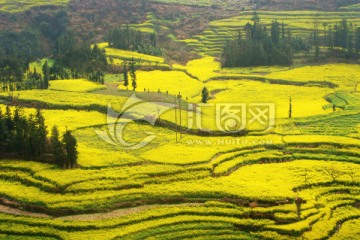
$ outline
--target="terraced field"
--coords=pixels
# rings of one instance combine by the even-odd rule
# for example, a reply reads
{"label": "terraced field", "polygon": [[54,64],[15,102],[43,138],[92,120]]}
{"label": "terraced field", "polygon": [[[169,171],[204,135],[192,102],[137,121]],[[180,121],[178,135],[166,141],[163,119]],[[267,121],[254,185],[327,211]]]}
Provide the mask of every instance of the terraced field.
{"label": "terraced field", "polygon": [[[52,165],[25,161],[0,160],[1,238],[66,239],[179,239],[202,239],[212,237],[217,240],[219,234],[226,239],[323,239],[328,238],[341,239],[349,235],[350,228],[360,219],[359,205],[360,177],[359,172],[360,146],[358,122],[359,106],[359,95],[350,91],[350,78],[336,78],[341,90],[307,86],[296,86],[272,84],[248,80],[207,80],[215,76],[219,77],[226,75],[248,76],[265,69],[220,70],[214,62],[211,72],[197,71],[199,65],[212,63],[214,59],[207,58],[187,64],[184,68],[200,80],[191,79],[183,86],[194,86],[187,90],[175,84],[179,76],[169,77],[177,71],[160,73],[156,81],[146,77],[155,76],[152,72],[139,72],[139,86],[145,81],[151,81],[145,88],[158,84],[162,86],[170,79],[168,85],[174,87],[169,96],[178,88],[189,94],[200,90],[204,84],[211,90],[226,89],[209,102],[228,102],[236,95],[235,101],[242,99],[241,94],[251,97],[251,101],[263,100],[284,102],[284,108],[277,111],[286,111],[288,93],[292,87],[294,100],[301,96],[305,102],[294,104],[294,109],[310,105],[305,96],[316,98],[313,112],[308,108],[294,119],[287,119],[286,114],[277,115],[278,124],[272,133],[258,135],[254,133],[238,138],[227,136],[209,138],[186,133],[177,144],[173,129],[137,123],[129,124],[124,133],[124,139],[137,142],[147,136],[149,132],[156,132],[156,137],[149,145],[136,151],[126,150],[101,140],[94,130],[107,130],[106,107],[110,101],[119,112],[130,93],[123,90],[118,95],[105,95],[88,83],[81,80],[68,80],[51,82],[53,90],[19,92],[19,101],[30,107],[35,101],[45,106],[44,114],[48,126],[59,125],[73,130],[79,142],[79,169],[65,171]],[[268,77],[274,78],[291,75],[287,73],[288,69],[272,68]],[[331,102],[337,104],[339,110],[333,113],[319,109]],[[299,197],[305,200],[299,211],[294,201]],[[173,111],[160,116],[165,120],[171,121]],[[160,93],[140,93],[137,97],[144,98],[149,94],[153,97]],[[284,99],[281,101],[281,90],[284,86]],[[280,100],[270,97],[276,92]],[[2,94],[2,98],[5,102],[8,94]],[[26,107],[28,113],[35,111]],[[253,89],[258,93],[250,94]],[[342,69],[348,66],[338,65]],[[347,105],[341,109],[341,103]],[[198,83],[199,89],[193,88]],[[166,77],[159,77],[166,73]]]}
{"label": "terraced field", "polygon": [[[313,30],[315,20],[318,22],[320,33],[323,34],[323,22],[329,25],[333,25],[339,22],[344,18],[348,19],[348,21],[358,25],[360,24],[360,15],[358,11],[334,12],[299,11],[284,12],[278,11],[264,11],[258,12],[263,24],[270,25],[272,21],[276,20],[281,23],[284,23],[286,28],[291,30],[291,34],[294,36],[309,36]],[[227,41],[235,39],[239,33],[244,31],[244,26],[249,22],[250,22],[253,15],[253,11],[246,11],[240,13],[238,16],[221,20],[211,21],[208,28],[200,34],[196,35],[189,39],[184,40],[182,41],[193,47],[201,54],[206,55],[219,56],[222,52],[222,50]]]}
{"label": "terraced field", "polygon": [[[60,239],[77,239],[90,236],[99,239],[110,239],[179,238],[203,238],[214,232],[219,232],[233,239],[264,238],[274,239],[303,236],[309,239],[326,238],[334,234],[342,223],[359,218],[360,214],[357,208],[359,189],[358,163],[360,142],[355,140],[352,145],[333,143],[305,143],[292,142],[292,137],[284,138],[284,143],[274,146],[255,146],[218,153],[204,163],[186,164],[157,163],[144,159],[142,163],[134,164],[126,164],[116,167],[86,167],[68,172],[57,169],[50,165],[38,164],[19,161],[1,161],[2,203],[2,212],[14,214],[19,216],[2,214],[1,232],[6,235],[44,237]],[[307,203],[303,204],[299,217],[293,200],[298,196],[306,199]],[[334,182],[330,173],[334,169],[340,172]],[[341,139],[349,143],[348,139]]]}
{"label": "terraced field", "polygon": [[92,92],[98,90],[106,89],[107,88],[103,85],[96,83],[83,79],[78,79],[72,80],[74,79],[70,80],[62,80],[52,81],[51,84],[50,89],[53,90],[63,91],[84,92]]}
{"label": "terraced field", "polygon": [[0,3],[0,10],[6,12],[19,12],[27,10],[34,7],[47,6],[66,6],[66,4],[70,1],[68,0],[52,0],[48,1],[44,0],[37,0],[17,1],[1,0]]}
{"label": "terraced field", "polygon": [[[125,90],[120,72],[106,75],[106,86],[80,79],[50,81],[50,89],[7,92],[0,92],[0,109],[3,114],[7,104],[22,106],[27,115],[36,112],[35,107],[41,107],[49,130],[56,124],[61,133],[71,129],[78,142],[78,167],[71,170],[62,169],[53,164],[0,156],[0,239],[75,239],[274,239],[359,239],[360,209],[360,92],[356,87],[360,79],[360,64],[335,63],[310,66],[236,68],[222,69],[217,57],[226,40],[233,38],[253,14],[245,11],[237,17],[210,22],[209,29],[190,39],[182,40],[204,56],[182,65],[165,61],[165,57],[159,57],[111,48],[105,43],[98,43],[99,47],[105,49],[110,64],[117,67],[134,58],[141,69],[137,70],[137,91]],[[276,106],[275,116],[271,117],[277,124],[266,131],[257,124],[248,124],[243,132],[219,134],[216,108],[218,104],[235,104],[270,103]],[[261,20],[269,24],[275,18],[289,26],[295,35],[310,34],[315,17],[321,22],[338,22],[344,15],[360,25],[360,14],[354,10],[342,10],[338,12],[295,11],[291,12],[260,12]],[[146,23],[131,26],[146,32],[156,31],[160,20],[148,11]],[[124,146],[138,143],[150,137],[151,141],[141,148],[133,150]],[[210,91],[207,105],[201,104],[201,92],[205,86]],[[121,128],[130,119],[137,119],[145,109],[148,122],[134,121]],[[172,107],[179,92],[182,96],[181,111]],[[189,3],[207,7],[214,2],[205,0]],[[45,59],[31,64],[31,68],[40,69]],[[107,115],[109,104],[114,111]],[[290,96],[292,117],[289,118]],[[201,112],[201,120],[194,114]],[[250,113],[245,120],[252,119]]]}

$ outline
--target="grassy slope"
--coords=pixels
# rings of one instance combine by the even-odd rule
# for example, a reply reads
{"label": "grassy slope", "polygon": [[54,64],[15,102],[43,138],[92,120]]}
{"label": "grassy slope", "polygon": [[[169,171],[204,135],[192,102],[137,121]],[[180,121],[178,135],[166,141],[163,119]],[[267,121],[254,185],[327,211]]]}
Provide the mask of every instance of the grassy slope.
{"label": "grassy slope", "polygon": [[45,0],[37,0],[17,1],[1,0],[0,3],[0,11],[11,12],[21,12],[29,9],[34,7],[47,6],[64,6],[70,1],[68,0],[49,0],[51,1]]}

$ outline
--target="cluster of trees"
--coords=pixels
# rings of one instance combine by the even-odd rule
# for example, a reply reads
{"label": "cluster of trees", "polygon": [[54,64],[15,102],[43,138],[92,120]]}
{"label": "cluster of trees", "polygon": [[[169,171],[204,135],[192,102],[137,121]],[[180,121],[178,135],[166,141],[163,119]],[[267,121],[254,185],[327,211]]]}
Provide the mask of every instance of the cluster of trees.
{"label": "cluster of trees", "polygon": [[133,87],[133,91],[135,91],[137,87],[136,67],[135,64],[136,64],[134,58],[131,59],[133,60],[129,63],[126,61],[124,62],[123,67],[123,71],[124,85],[127,89],[128,91],[129,83],[129,76],[130,74],[132,89]]}
{"label": "cluster of trees", "polygon": [[285,25],[275,21],[272,22],[270,30],[267,29],[265,25],[261,24],[259,16],[255,12],[253,19],[252,18],[253,23],[247,23],[244,28],[246,36],[244,38],[240,32],[236,40],[228,42],[222,54],[222,63],[224,67],[243,67],[269,65],[290,65],[293,63],[294,51],[306,50],[310,47],[299,38],[292,38],[290,31],[285,29]]}
{"label": "cluster of trees", "polygon": [[84,78],[104,84],[104,72],[107,68],[107,60],[105,50],[99,48],[96,44],[91,48],[88,47],[88,44],[82,44],[78,42],[73,33],[67,32],[59,37],[55,45],[54,52],[55,63],[50,69],[50,80],[55,79],[80,78]]}
{"label": "cluster of trees", "polygon": [[340,22],[332,26],[324,22],[321,27],[317,20],[314,21],[314,30],[309,39],[305,40],[297,37],[292,37],[290,30],[285,28],[284,22],[280,24],[276,20],[272,22],[269,31],[265,25],[261,24],[260,19],[254,12],[253,23],[247,23],[244,28],[245,32],[245,37],[240,33],[236,40],[228,42],[222,54],[222,63],[224,67],[243,67],[269,65],[292,65],[295,52],[303,52],[308,53],[312,50],[314,50],[315,63],[320,60],[321,46],[328,47],[328,57],[334,57],[350,59],[360,59],[360,28],[344,19]]}
{"label": "cluster of trees", "polygon": [[[315,24],[315,30],[313,35],[314,39],[314,43],[315,47],[322,45],[327,47],[331,50],[340,50],[344,53],[346,58],[351,59],[358,59],[360,56],[360,27],[348,22],[345,18],[343,20],[333,26],[324,22],[320,27],[316,21]],[[322,37],[319,34],[323,31]],[[323,26],[323,30],[318,30],[322,28]]]}
{"label": "cluster of trees", "polygon": [[[79,43],[75,36],[72,32],[67,31],[68,19],[66,12],[61,11],[54,13],[41,13],[32,19],[33,23],[32,30],[26,30],[19,32],[9,30],[5,31],[0,31],[0,91],[8,91],[39,88],[37,89],[47,89],[49,85],[49,80],[75,78],[84,78],[104,84],[104,73],[107,69],[107,59],[104,51],[96,45],[90,49],[88,43]],[[29,70],[29,63],[41,58],[50,53],[44,46],[50,46],[55,62],[51,67],[47,62],[43,67],[42,74],[33,70]]]}
{"label": "cluster of trees", "polygon": [[121,27],[110,31],[107,35],[107,39],[109,46],[120,49],[127,50],[135,51],[146,54],[157,56],[162,56],[163,53],[160,47],[158,47],[157,41],[157,37],[155,33],[145,33],[132,29],[128,25],[125,27]]}
{"label": "cluster of trees", "polygon": [[49,62],[45,62],[42,68],[42,74],[37,72],[36,68],[33,69],[33,71],[29,70],[26,74],[23,74],[17,78],[11,78],[11,73],[4,73],[0,70],[2,78],[0,78],[0,91],[6,92],[13,91],[23,90],[40,89],[48,89],[49,85],[50,75],[49,73],[50,69],[48,63]]}
{"label": "cluster of trees", "polygon": [[30,114],[29,116],[25,116],[24,112],[21,108],[17,108],[12,112],[8,105],[4,114],[3,114],[0,107],[0,154],[7,156],[24,157],[47,162],[53,161],[61,167],[66,168],[72,168],[76,166],[77,162],[77,141],[70,131],[66,131],[61,141],[59,138],[59,132],[56,126],[52,129],[51,139],[47,137],[47,128],[45,125],[45,120],[39,108],[35,114]]}
{"label": "cluster of trees", "polygon": [[9,89],[17,85],[13,83],[18,83],[23,81],[25,77],[24,73],[25,73],[29,66],[29,63],[42,56],[43,52],[41,47],[40,38],[39,34],[35,32],[26,30],[21,32],[3,31],[0,32],[0,76],[1,90]]}
{"label": "cluster of trees", "polygon": [[29,69],[29,64],[37,59],[41,58],[43,53],[40,45],[40,36],[35,33],[27,31],[16,33],[9,31],[4,31],[0,33],[0,91],[9,91],[29,89],[48,89],[50,80],[76,78],[84,78],[104,84],[104,73],[107,69],[107,59],[104,50],[100,48],[96,45],[90,49],[87,44],[80,44],[71,32],[67,32],[58,37],[54,46],[54,63],[51,67],[46,61],[42,68],[42,74],[35,69]]}
{"label": "cluster of trees", "polygon": [[[26,68],[30,62],[42,56],[43,52],[41,45],[41,39],[39,34],[35,31],[25,30],[20,32],[16,32],[8,30],[0,31],[0,63],[12,62],[14,63],[8,66],[12,67],[16,70],[21,67]],[[2,64],[1,64],[0,67],[7,67]]]}
{"label": "cluster of trees", "polygon": [[24,68],[23,63],[16,58],[9,57],[5,57],[0,55],[0,82],[4,83],[5,82],[15,82],[22,81],[24,77]]}

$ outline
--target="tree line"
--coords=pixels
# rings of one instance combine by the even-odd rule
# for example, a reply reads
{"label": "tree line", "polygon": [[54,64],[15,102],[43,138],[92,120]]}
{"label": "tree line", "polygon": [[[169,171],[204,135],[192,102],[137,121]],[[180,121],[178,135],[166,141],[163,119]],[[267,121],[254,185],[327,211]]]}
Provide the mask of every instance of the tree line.
{"label": "tree line", "polygon": [[135,51],[140,53],[157,56],[162,56],[163,53],[157,42],[157,35],[154,33],[144,33],[140,31],[133,29],[127,25],[109,31],[106,37],[110,47],[118,48],[119,49]]}
{"label": "tree line", "polygon": [[293,38],[290,31],[286,29],[284,24],[273,20],[269,31],[265,25],[261,24],[260,19],[257,13],[255,13],[252,19],[252,23],[247,23],[244,28],[245,32],[245,36],[240,32],[236,40],[228,42],[224,49],[222,56],[222,63],[223,67],[243,67],[269,65],[290,65],[293,63],[294,53],[295,50],[306,50],[308,47],[305,42],[298,38]]}
{"label": "tree line", "polygon": [[316,63],[320,60],[321,48],[323,46],[328,48],[327,57],[337,57],[357,60],[360,56],[360,27],[350,23],[345,19],[333,26],[323,22],[322,27],[315,18],[314,29],[311,34],[307,39],[292,36],[291,30],[286,28],[284,23],[280,23],[276,20],[271,23],[270,30],[266,25],[262,24],[257,13],[255,12],[251,22],[247,23],[244,27],[245,36],[240,32],[236,40],[230,41],[226,44],[222,54],[222,67],[248,67],[253,66],[276,65],[287,66],[293,64],[294,58],[294,53],[299,52],[309,53],[312,49],[314,52],[314,59]]}
{"label": "tree line", "polygon": [[123,72],[124,85],[128,91],[129,84],[130,86],[129,80],[129,76],[130,74],[131,84],[133,91],[135,91],[137,87],[137,83],[136,68],[136,64],[134,59],[133,57],[131,61],[129,64],[126,60],[125,63],[124,61],[122,73]]}
{"label": "tree line", "polygon": [[22,157],[45,162],[52,162],[63,168],[74,168],[77,164],[77,141],[70,131],[66,131],[61,140],[57,126],[52,127],[51,137],[47,137],[47,128],[45,124],[45,120],[40,109],[37,109],[36,113],[26,116],[22,108],[18,107],[12,112],[8,105],[4,114],[0,107],[0,155],[7,157],[11,156],[16,157]]}
{"label": "tree line", "polygon": [[[315,29],[313,34],[314,42],[315,47],[322,45],[326,47],[334,54],[339,51],[343,53],[343,57],[350,59],[359,59],[360,55],[360,27],[352,23],[345,19],[344,19],[339,22],[333,25],[328,24],[324,23],[320,25],[316,20],[315,23]],[[319,35],[322,33],[322,36]]]}
{"label": "tree line", "polygon": [[72,32],[67,32],[59,37],[55,44],[54,53],[54,57],[55,61],[54,65],[50,68],[50,80],[58,79],[81,78],[85,78],[98,83],[104,84],[104,73],[107,69],[108,64],[106,55],[104,49],[99,48],[96,44],[90,48],[88,43],[80,43]]}
{"label": "tree line", "polygon": [[3,73],[1,68],[0,71],[0,91],[7,92],[36,89],[49,89],[50,72],[50,68],[47,60],[43,65],[42,70],[42,74],[38,72],[36,68],[32,70],[28,70],[28,72],[22,75],[17,78],[11,78],[12,74],[10,73]]}
{"label": "tree line", "polygon": [[37,76],[30,74],[29,76],[25,76],[26,71],[29,67],[29,63],[42,56],[43,52],[41,47],[39,34],[34,31],[30,31],[26,30],[19,32],[14,32],[8,30],[4,31],[0,31],[0,80],[1,86],[0,90],[4,91],[16,88],[16,87],[20,88],[19,84],[25,79],[29,79]]}
{"label": "tree line", "polygon": [[105,71],[107,70],[107,59],[104,50],[95,45],[91,48],[86,44],[79,43],[71,32],[67,32],[59,36],[54,46],[53,54],[54,58],[54,64],[50,66],[49,62],[45,62],[42,67],[42,71],[40,73],[35,69],[29,69],[29,64],[42,56],[41,49],[39,45],[39,37],[34,33],[25,31],[20,33],[4,32],[0,32],[0,91],[8,91],[38,89],[47,89],[49,86],[49,81],[58,79],[83,78],[99,83],[104,84]]}

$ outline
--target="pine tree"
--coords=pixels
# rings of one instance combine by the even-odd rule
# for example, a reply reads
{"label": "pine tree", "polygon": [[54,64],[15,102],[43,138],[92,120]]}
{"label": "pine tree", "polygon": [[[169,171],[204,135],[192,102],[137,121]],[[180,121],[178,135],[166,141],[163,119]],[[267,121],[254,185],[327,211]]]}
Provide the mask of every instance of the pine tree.
{"label": "pine tree", "polygon": [[30,114],[28,118],[28,127],[26,135],[27,135],[26,140],[27,141],[26,146],[27,146],[26,151],[26,155],[33,157],[36,157],[38,152],[38,142],[39,144],[37,133],[37,128],[36,117],[32,114]]}
{"label": "pine tree", "polygon": [[357,27],[355,33],[355,49],[358,54],[360,53],[360,27]]}
{"label": "pine tree", "polygon": [[50,69],[47,61],[46,61],[43,66],[42,69],[43,73],[44,89],[48,89],[49,87],[50,73]]}
{"label": "pine tree", "polygon": [[13,117],[14,123],[14,129],[15,127],[13,143],[12,144],[15,152],[20,155],[24,154],[26,150],[25,149],[25,142],[26,136],[25,136],[27,129],[26,122],[27,122],[25,118],[24,117],[23,109],[17,107],[14,112],[14,119]]}
{"label": "pine tree", "polygon": [[35,119],[36,125],[36,131],[35,140],[37,151],[36,149],[36,154],[37,156],[41,156],[45,151],[45,147],[46,141],[47,132],[45,124],[45,119],[42,114],[40,109],[38,107],[36,114],[36,121]]}
{"label": "pine tree", "polygon": [[207,103],[209,96],[209,92],[207,88],[205,86],[202,91],[202,101],[203,103]]}
{"label": "pine tree", "polygon": [[313,44],[315,48],[315,62],[317,62],[319,61],[320,53],[320,46],[319,31],[318,27],[319,23],[317,18],[315,18],[314,23],[313,40]]}
{"label": "pine tree", "polygon": [[[10,108],[7,104],[6,110],[4,122],[5,122],[5,126],[6,132],[5,141],[9,143],[7,144],[11,144],[13,137],[14,123],[11,112]],[[7,146],[7,151],[12,151],[11,146]]]}
{"label": "pine tree", "polygon": [[127,66],[127,62],[125,62],[123,67],[123,71],[124,85],[128,91],[129,81]]}
{"label": "pine tree", "polygon": [[343,49],[347,49],[348,48],[349,38],[349,32],[348,23],[346,19],[343,19],[340,24],[341,28],[340,26],[341,32],[341,46]]}
{"label": "pine tree", "polygon": [[280,25],[277,21],[273,21],[271,27],[271,36],[272,42],[276,45],[278,45],[280,41]]}
{"label": "pine tree", "polygon": [[63,146],[59,138],[59,132],[57,126],[54,126],[52,129],[51,134],[52,154],[53,152],[55,163],[60,167],[64,168],[65,164],[65,157],[63,149]]}
{"label": "pine tree", "polygon": [[6,139],[6,127],[4,118],[1,107],[0,109],[0,151],[4,150],[3,149],[4,143]]}
{"label": "pine tree", "polygon": [[76,138],[72,135],[71,131],[67,130],[63,137],[63,139],[62,141],[65,146],[66,154],[66,160],[65,167],[68,168],[73,168],[76,166],[77,162],[78,155],[77,148],[77,142]]}
{"label": "pine tree", "polygon": [[136,74],[135,62],[134,57],[130,63],[130,75],[132,82],[133,91],[135,91],[137,87],[137,83]]}
{"label": "pine tree", "polygon": [[285,40],[285,25],[283,21],[282,24],[282,35],[281,33],[282,40]]}

